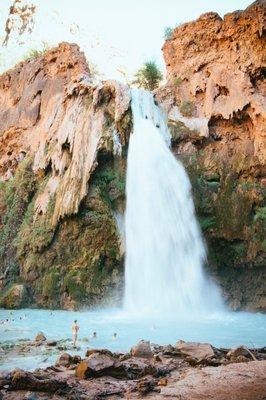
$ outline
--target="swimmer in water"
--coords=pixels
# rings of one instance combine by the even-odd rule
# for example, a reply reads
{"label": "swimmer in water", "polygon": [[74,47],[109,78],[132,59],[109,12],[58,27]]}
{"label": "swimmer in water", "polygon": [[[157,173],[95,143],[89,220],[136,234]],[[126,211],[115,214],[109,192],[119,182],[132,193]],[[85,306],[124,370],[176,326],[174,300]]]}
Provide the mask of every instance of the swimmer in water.
{"label": "swimmer in water", "polygon": [[112,339],[113,340],[117,340],[117,333],[114,333]]}
{"label": "swimmer in water", "polygon": [[98,338],[97,337],[97,333],[95,332],[93,332],[92,337],[94,339]]}

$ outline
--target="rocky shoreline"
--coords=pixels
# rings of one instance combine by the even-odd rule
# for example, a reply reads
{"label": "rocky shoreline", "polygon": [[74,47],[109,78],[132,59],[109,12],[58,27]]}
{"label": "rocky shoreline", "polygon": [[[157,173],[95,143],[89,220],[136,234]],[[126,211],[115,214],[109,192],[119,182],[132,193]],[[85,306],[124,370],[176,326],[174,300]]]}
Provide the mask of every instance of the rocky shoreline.
{"label": "rocky shoreline", "polygon": [[47,341],[44,335],[40,333],[36,337],[34,341],[18,344],[16,351],[20,349],[30,353],[41,347],[58,349],[59,355],[55,364],[44,369],[40,369],[30,372],[19,369],[0,373],[0,399],[6,400],[83,399],[100,399],[104,398],[113,399],[123,398],[128,399],[142,398],[153,399],[164,399],[162,398],[189,400],[197,399],[264,400],[266,393],[265,377],[266,373],[266,348],[252,349],[241,346],[234,349],[216,348],[207,343],[202,343],[178,341],[175,345],[160,346],[146,341],[141,341],[127,353],[112,352],[106,349],[88,349],[84,357],[69,354],[63,344],[55,341]]}

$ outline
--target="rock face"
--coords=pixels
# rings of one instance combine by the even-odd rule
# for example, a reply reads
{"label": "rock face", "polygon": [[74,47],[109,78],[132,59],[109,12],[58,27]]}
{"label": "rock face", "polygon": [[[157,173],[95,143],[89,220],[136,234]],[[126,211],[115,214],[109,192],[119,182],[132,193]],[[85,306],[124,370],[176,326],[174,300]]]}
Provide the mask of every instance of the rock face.
{"label": "rock face", "polygon": [[14,284],[7,290],[6,291],[2,297],[2,306],[9,309],[14,309],[24,307],[27,305],[28,301],[27,291],[24,285],[22,284]]}
{"label": "rock face", "polygon": [[182,25],[174,30],[171,38],[166,41],[163,47],[164,56],[167,68],[167,84],[157,92],[157,100],[162,103],[169,115],[169,123],[173,138],[173,144],[176,155],[182,159],[190,175],[199,220],[209,247],[209,267],[221,283],[229,304],[235,309],[266,310],[265,277],[266,273],[265,260],[265,176],[266,145],[265,134],[265,71],[263,59],[265,44],[265,1],[257,1],[245,10],[225,15],[224,20],[215,13],[204,14],[196,20]]}
{"label": "rock face", "polygon": [[122,257],[119,235],[113,213],[123,210],[125,171],[125,159],[118,154],[127,143],[131,127],[129,107],[130,95],[126,87],[114,81],[107,81],[95,86],[85,59],[77,45],[63,43],[41,56],[21,63],[0,77],[0,283],[0,291],[4,294],[11,283],[21,279],[29,290],[30,301],[40,306],[74,308],[83,304],[98,304],[104,297],[108,302],[114,291],[118,294],[122,283],[121,263]]}

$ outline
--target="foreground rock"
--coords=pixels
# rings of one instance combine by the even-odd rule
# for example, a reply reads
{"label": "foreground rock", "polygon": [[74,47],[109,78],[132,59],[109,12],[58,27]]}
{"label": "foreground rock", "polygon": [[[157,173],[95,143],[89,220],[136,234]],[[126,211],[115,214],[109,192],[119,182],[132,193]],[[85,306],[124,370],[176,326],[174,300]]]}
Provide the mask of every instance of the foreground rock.
{"label": "foreground rock", "polygon": [[[94,399],[107,398],[118,399],[122,397],[133,399],[159,399],[208,400],[263,400],[265,395],[266,354],[264,349],[252,350],[241,347],[228,351],[228,349],[217,349],[208,344],[195,343],[179,341],[176,346],[151,346],[146,342],[142,341],[133,347],[139,351],[139,356],[127,354],[115,353],[105,349],[89,349],[84,359],[65,353],[61,354],[55,366],[30,372],[19,370],[0,374],[0,398],[7,400],[23,400],[27,399],[38,400],[50,398],[54,400],[75,399]],[[215,367],[203,367],[198,363],[196,368],[192,368],[189,361],[191,357],[199,362],[209,361],[215,357],[222,365]],[[236,363],[231,360],[235,357],[247,357],[245,363],[240,360]],[[245,356],[256,354],[259,361],[254,360]],[[143,357],[149,348],[152,357]]]}
{"label": "foreground rock", "polygon": [[251,362],[247,364],[243,363],[239,364],[232,364],[215,368],[213,367],[206,367],[202,369],[188,369],[181,377],[178,373],[170,378],[167,387],[162,387],[159,395],[154,394],[146,397],[154,400],[167,398],[171,399],[194,400],[264,400],[266,391],[265,376],[266,378],[266,361],[261,362]]}
{"label": "foreground rock", "polygon": [[131,349],[131,354],[133,357],[150,358],[153,356],[150,344],[148,341],[140,341],[137,345]]}

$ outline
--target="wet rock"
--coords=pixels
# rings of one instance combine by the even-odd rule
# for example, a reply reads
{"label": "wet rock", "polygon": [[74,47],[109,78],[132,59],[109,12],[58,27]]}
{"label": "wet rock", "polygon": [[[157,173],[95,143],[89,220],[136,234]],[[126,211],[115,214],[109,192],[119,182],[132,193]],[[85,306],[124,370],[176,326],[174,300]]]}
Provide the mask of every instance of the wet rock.
{"label": "wet rock", "polygon": [[46,344],[48,347],[52,347],[57,346],[57,341],[53,340],[50,340],[46,342]]}
{"label": "wet rock", "polygon": [[86,357],[88,357],[92,355],[93,354],[98,353],[96,354],[106,355],[110,357],[113,357],[114,355],[110,350],[106,349],[88,349],[86,352]]}
{"label": "wet rock", "polygon": [[153,356],[153,355],[149,341],[145,341],[141,340],[136,346],[132,347],[131,351],[131,355],[134,357],[147,358],[152,358]]}
{"label": "wet rock", "polygon": [[10,373],[8,372],[3,371],[1,372],[0,373],[0,389],[4,388],[4,386],[8,385],[10,383],[11,377]]}
{"label": "wet rock", "polygon": [[91,353],[87,359],[78,364],[76,368],[76,376],[80,378],[81,379],[83,379],[96,376],[102,376],[111,374],[111,367],[114,367],[115,361],[113,357],[109,355],[98,353]]}
{"label": "wet rock", "polygon": [[64,353],[60,355],[56,362],[56,366],[62,366],[67,367],[74,364],[78,364],[81,360],[81,357],[76,355],[72,356],[71,355],[67,353]]}
{"label": "wet rock", "polygon": [[176,348],[180,351],[183,356],[189,356],[191,360],[194,359],[197,361],[214,357],[215,354],[213,349],[211,345],[207,343],[186,342],[179,340],[176,344]]}
{"label": "wet rock", "polygon": [[28,390],[42,392],[54,393],[58,391],[66,391],[70,389],[66,381],[61,380],[57,379],[42,379],[36,376],[32,373],[23,371],[24,370],[18,370],[13,373],[11,383],[12,390]]}
{"label": "wet rock", "polygon": [[21,284],[14,284],[8,289],[0,299],[0,306],[5,308],[14,309],[20,308],[26,305],[28,300],[28,294],[25,285]]}
{"label": "wet rock", "polygon": [[166,345],[168,346],[163,346],[162,349],[162,354],[165,356],[176,357],[181,356],[181,354],[180,350],[179,350],[173,346],[171,345]]}
{"label": "wet rock", "polygon": [[45,335],[41,332],[40,332],[36,335],[35,340],[35,342],[40,343],[42,343],[46,341],[46,339]]}
{"label": "wet rock", "polygon": [[156,377],[165,376],[169,371],[169,367],[162,364],[154,365],[152,360],[139,357],[135,358],[128,358],[122,361],[118,358],[106,354],[96,353],[92,353],[90,356],[78,364],[76,368],[76,376],[80,379],[95,377],[109,376],[118,379],[126,379],[130,380],[142,378],[147,375],[151,375]]}

